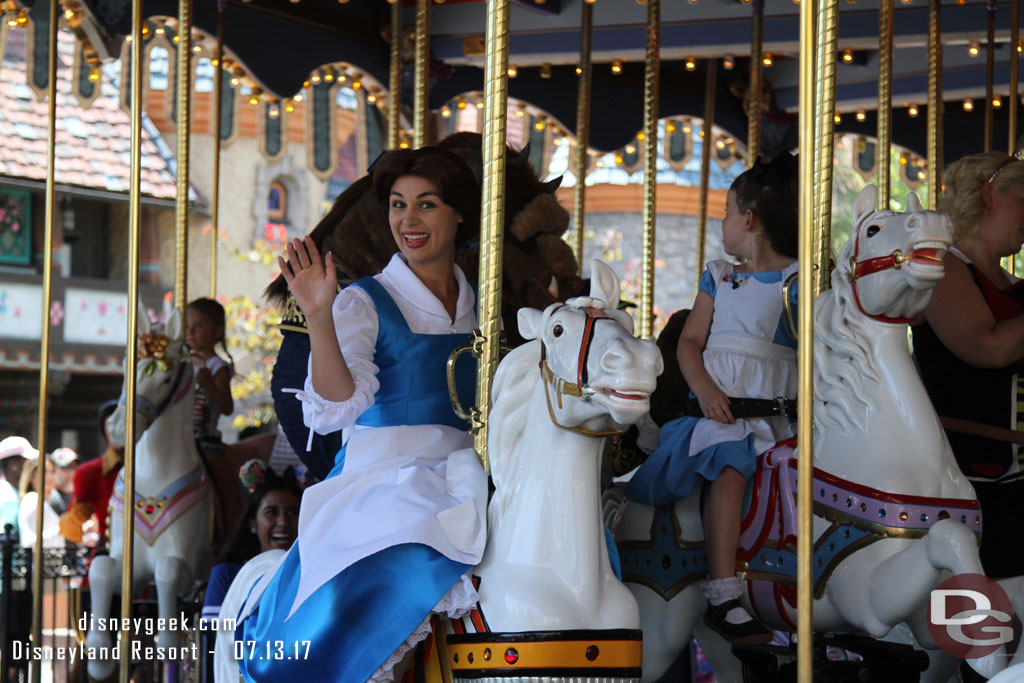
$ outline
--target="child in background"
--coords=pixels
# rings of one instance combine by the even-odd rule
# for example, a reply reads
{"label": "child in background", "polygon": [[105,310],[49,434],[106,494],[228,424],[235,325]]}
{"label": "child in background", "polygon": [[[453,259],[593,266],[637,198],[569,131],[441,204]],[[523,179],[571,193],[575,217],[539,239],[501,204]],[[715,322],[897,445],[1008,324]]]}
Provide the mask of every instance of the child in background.
{"label": "child in background", "polygon": [[[201,298],[189,303],[186,308],[186,341],[192,354],[195,380],[197,386],[194,417],[195,436],[204,450],[222,451],[220,434],[217,424],[220,415],[230,415],[234,409],[230,386],[234,370],[233,362],[227,350],[225,338],[225,312],[223,306],[213,299]],[[228,361],[217,354],[216,347],[219,343]]]}
{"label": "child in background", "polygon": [[[736,179],[728,192],[726,213],[722,225],[724,251],[742,261],[739,265],[723,260],[711,261],[701,278],[698,294],[677,346],[680,368],[692,392],[686,415],[663,425],[658,448],[633,476],[626,492],[631,499],[652,505],[666,505],[688,496],[699,483],[710,482],[702,514],[710,577],[703,589],[709,605],[703,621],[731,643],[767,643],[773,634],[745,610],[739,601],[745,586],[735,572],[743,500],[748,480],[755,471],[757,457],[793,434],[789,407],[782,412],[778,398],[795,399],[797,391],[796,342],[789,328],[784,308],[785,284],[797,272],[797,160],[785,152],[768,164],[759,162]],[[794,284],[788,292],[792,304],[797,290]]]}

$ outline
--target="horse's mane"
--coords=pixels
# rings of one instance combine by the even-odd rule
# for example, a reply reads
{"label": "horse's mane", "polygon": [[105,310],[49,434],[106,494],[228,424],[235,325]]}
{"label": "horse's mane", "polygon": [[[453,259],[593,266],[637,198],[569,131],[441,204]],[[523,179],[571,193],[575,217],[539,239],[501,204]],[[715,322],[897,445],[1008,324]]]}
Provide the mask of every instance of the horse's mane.
{"label": "horse's mane", "polygon": [[517,469],[523,466],[523,458],[511,458],[510,446],[522,442],[527,425],[532,393],[541,376],[538,370],[541,341],[532,340],[514,349],[503,359],[495,375],[492,391],[492,406],[489,418],[488,454],[493,482],[496,490],[490,504],[489,518],[496,520],[501,519],[511,500],[517,496],[516,482],[527,480]]}
{"label": "horse's mane", "polygon": [[821,295],[816,303],[814,319],[815,348],[814,352],[815,430],[818,434],[826,432],[829,428],[838,427],[845,431],[866,429],[868,410],[873,404],[864,385],[866,380],[878,382],[879,378],[875,368],[876,349],[865,316],[857,309],[848,275],[854,240],[850,239],[844,247],[838,261],[840,265],[832,274],[832,288]]}

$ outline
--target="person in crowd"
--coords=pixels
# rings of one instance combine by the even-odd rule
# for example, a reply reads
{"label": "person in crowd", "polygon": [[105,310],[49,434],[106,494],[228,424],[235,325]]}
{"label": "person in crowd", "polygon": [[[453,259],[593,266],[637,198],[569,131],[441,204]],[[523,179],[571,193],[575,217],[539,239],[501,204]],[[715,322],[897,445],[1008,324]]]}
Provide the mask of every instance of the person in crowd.
{"label": "person in crowd", "polygon": [[18,489],[25,460],[38,458],[38,452],[24,437],[16,436],[9,436],[0,441],[0,534],[6,525],[10,524],[14,533],[18,532],[18,519],[20,508],[20,497]]}
{"label": "person in crowd", "polygon": [[[456,243],[478,225],[480,193],[472,172],[458,156],[437,147],[387,152],[374,167],[374,194],[387,212],[391,235],[400,249],[380,274],[357,281],[338,294],[332,254],[322,259],[311,238],[295,240],[279,263],[290,290],[306,318],[311,346],[309,375],[300,393],[306,425],[319,434],[344,429],[345,442],[326,480],[307,489],[301,514],[299,537],[272,577],[253,612],[239,625],[239,638],[250,641],[310,641],[310,659],[275,661],[244,659],[239,663],[246,680],[281,680],[303,675],[324,680],[392,681],[404,674],[419,642],[429,634],[432,613],[460,618],[478,602],[468,571],[481,559],[485,537],[486,475],[471,450],[467,424],[454,414],[448,396],[445,367],[450,351],[467,341],[477,322],[474,290],[454,261]],[[471,363],[456,371],[461,395],[472,396],[474,372]]]}
{"label": "person in crowd", "polygon": [[53,508],[60,514],[66,512],[73,496],[73,476],[80,460],[76,451],[67,447],[60,447],[51,453],[50,458],[56,467],[56,481],[54,489],[49,500]]}
{"label": "person in crowd", "polygon": [[[766,643],[772,639],[771,631],[748,613],[738,601],[744,590],[743,580],[735,574],[743,497],[758,456],[793,434],[790,414],[779,414],[777,396],[795,400],[797,389],[796,344],[784,311],[785,284],[797,273],[797,159],[785,152],[768,163],[757,162],[734,181],[728,193],[722,228],[724,250],[742,262],[711,261],[700,278],[699,292],[679,338],[677,353],[680,369],[692,393],[686,416],[671,420],[662,426],[659,446],[632,477],[626,492],[631,499],[651,505],[666,505],[689,495],[696,486],[709,482],[703,513],[709,575],[703,591],[709,602],[704,623],[733,643]],[[788,292],[795,298],[795,285]]]}
{"label": "person in crowd", "polygon": [[109,499],[113,490],[114,484],[123,462],[124,447],[111,442],[107,421],[118,405],[117,400],[110,400],[101,405],[98,416],[98,427],[107,440],[108,445],[101,457],[88,461],[77,468],[74,475],[72,500],[67,511],[60,518],[61,534],[68,540],[75,543],[95,546],[105,537]]}
{"label": "person in crowd", "polygon": [[[298,521],[302,491],[294,477],[277,476],[272,469],[262,467],[261,461],[254,460],[246,463],[240,470],[240,478],[255,484],[243,514],[227,545],[222,549],[216,560],[207,585],[201,616],[207,622],[218,618],[223,599],[235,576],[243,565],[258,554],[274,549],[289,550],[298,535]],[[252,481],[254,476],[260,481]]]}
{"label": "person in crowd", "polygon": [[36,457],[35,459],[27,460],[22,472],[19,486],[20,502],[18,522],[20,543],[23,548],[33,548],[36,540],[36,526],[38,515],[38,492],[36,488],[39,466],[45,467],[42,535],[44,548],[61,548],[65,546],[65,540],[60,531],[59,513],[53,508],[49,500],[55,489],[56,481],[56,467],[49,457]]}
{"label": "person in crowd", "polygon": [[1009,577],[1024,573],[1024,544],[1020,543],[1019,521],[1024,511],[1024,427],[1019,406],[1024,399],[1018,377],[1024,369],[1024,286],[1002,266],[1001,260],[1019,253],[1024,242],[1024,162],[997,151],[968,156],[947,167],[939,209],[950,217],[954,231],[954,245],[943,258],[945,274],[934,289],[922,323],[912,328],[915,356],[927,391],[941,418],[959,467],[972,483],[982,507],[983,531],[980,549],[982,564],[989,577]]}

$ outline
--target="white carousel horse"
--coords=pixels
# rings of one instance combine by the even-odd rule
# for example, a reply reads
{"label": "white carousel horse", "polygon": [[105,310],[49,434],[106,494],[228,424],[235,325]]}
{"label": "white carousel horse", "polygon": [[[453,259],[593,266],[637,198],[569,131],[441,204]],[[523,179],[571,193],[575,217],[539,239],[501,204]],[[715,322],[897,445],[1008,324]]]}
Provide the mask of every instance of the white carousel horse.
{"label": "white carousel horse", "polygon": [[[139,355],[136,367],[135,500],[128,503],[135,515],[132,594],[138,592],[149,580],[156,583],[159,617],[165,625],[179,615],[178,598],[192,588],[194,580],[209,571],[211,519],[213,508],[212,488],[197,451],[193,435],[194,380],[189,354],[181,338],[182,322],[180,311],[174,310],[163,329],[151,326],[147,314],[139,309]],[[92,599],[92,619],[108,619],[112,595],[120,592],[123,556],[124,472],[122,468],[111,497],[110,554],[94,558],[89,575]],[[126,413],[122,390],[122,402],[107,421],[113,440],[124,443]],[[92,658],[88,664],[89,675],[99,680],[112,675],[117,661]],[[85,647],[108,648],[114,644],[111,630],[96,628],[89,631]],[[160,647],[179,647],[182,641],[179,629],[159,632]]]}
{"label": "white carousel horse", "polygon": [[[943,272],[942,259],[952,238],[947,217],[922,208],[915,194],[909,196],[907,214],[875,210],[877,191],[868,185],[854,203],[854,233],[842,252],[829,289],[815,302],[814,573],[814,630],[865,633],[881,639],[903,621],[922,647],[938,648],[928,633],[926,613],[929,592],[950,574],[983,573],[976,547],[981,515],[973,489],[961,472],[909,354],[906,324],[922,312]],[[698,493],[674,505],[656,509],[629,502],[614,528],[623,556],[624,578],[639,600],[644,634],[644,680],[657,680],[694,633],[709,652],[719,681],[742,680],[726,643],[705,628],[701,619],[706,603],[697,586],[706,575]],[[773,628],[795,632],[796,453],[791,446],[779,446],[764,457],[752,482],[749,510],[745,515],[738,554],[738,570],[746,574],[745,606]],[[989,677],[1006,664],[1004,649],[969,664]]]}
{"label": "white carousel horse", "polygon": [[[663,363],[654,343],[632,337],[632,321],[627,312],[616,310],[620,288],[614,272],[601,262],[594,262],[591,295],[548,307],[544,312],[526,308],[519,311],[519,330],[529,342],[512,351],[500,364],[494,380],[488,447],[495,491],[488,510],[488,543],[482,562],[472,573],[479,578],[480,603],[471,615],[445,625],[446,637],[435,640],[456,681],[463,677],[485,682],[496,665],[504,667],[502,681],[513,681],[508,672],[522,669],[526,677],[544,669],[545,680],[638,680],[640,667],[639,616],[635,599],[611,569],[600,505],[600,464],[605,436],[622,431],[649,410],[649,398]],[[246,595],[256,579],[247,584],[235,579],[224,602]],[[231,666],[232,652],[218,641],[217,667]],[[222,617],[234,616],[222,607]]]}

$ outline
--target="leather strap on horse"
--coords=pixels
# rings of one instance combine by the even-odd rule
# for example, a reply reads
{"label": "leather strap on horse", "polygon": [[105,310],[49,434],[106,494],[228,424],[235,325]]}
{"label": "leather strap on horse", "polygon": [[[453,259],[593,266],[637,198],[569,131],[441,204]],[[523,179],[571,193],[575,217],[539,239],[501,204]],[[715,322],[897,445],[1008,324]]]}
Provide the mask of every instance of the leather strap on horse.
{"label": "leather strap on horse", "polygon": [[955,432],[994,440],[1024,446],[1024,432],[1002,428],[982,423],[956,418],[941,416],[940,420],[944,429]]}
{"label": "leather strap on horse", "polygon": [[[728,396],[730,411],[735,419],[785,416],[795,420],[797,416],[797,400],[778,397],[774,399],[763,399],[732,397]],[[686,415],[694,417],[705,417],[697,399],[689,398],[686,405]]]}

